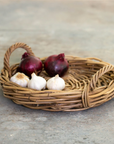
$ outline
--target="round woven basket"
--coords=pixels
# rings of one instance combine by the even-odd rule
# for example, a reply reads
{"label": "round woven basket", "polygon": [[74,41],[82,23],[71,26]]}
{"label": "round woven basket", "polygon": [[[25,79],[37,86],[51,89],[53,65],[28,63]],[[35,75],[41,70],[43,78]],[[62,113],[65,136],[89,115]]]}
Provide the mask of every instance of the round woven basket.
{"label": "round woven basket", "polygon": [[[69,69],[65,76],[61,78],[65,79],[65,89],[61,91],[59,90],[45,90],[39,91],[27,88],[24,88],[10,81],[10,77],[15,74],[19,64],[15,64],[11,66],[9,64],[9,59],[11,54],[14,50],[18,48],[22,48],[26,50],[30,55],[34,55],[30,47],[23,43],[17,43],[13,45],[6,51],[4,58],[4,67],[1,72],[0,79],[1,86],[5,97],[10,99],[17,104],[33,109],[39,109],[51,111],[78,111],[88,109],[92,107],[95,107],[100,105],[114,97],[114,66],[109,64],[97,58],[83,58],[71,56],[67,56],[65,57],[67,60],[69,64]],[[39,75],[43,77],[47,80],[50,78],[44,70]],[[46,58],[41,58],[42,62],[43,64]]]}

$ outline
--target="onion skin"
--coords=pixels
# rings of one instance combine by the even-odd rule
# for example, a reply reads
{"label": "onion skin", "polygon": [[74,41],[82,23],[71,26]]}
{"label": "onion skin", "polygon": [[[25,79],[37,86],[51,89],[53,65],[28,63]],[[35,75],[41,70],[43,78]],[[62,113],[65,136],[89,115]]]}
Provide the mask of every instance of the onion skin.
{"label": "onion skin", "polygon": [[59,74],[60,77],[64,76],[67,71],[69,67],[69,65],[67,61],[64,57],[65,57],[64,53],[62,53],[58,55],[52,55],[47,58],[44,63],[44,69],[50,77],[52,77],[58,74]]}
{"label": "onion skin", "polygon": [[40,73],[42,70],[42,63],[40,59],[36,57],[32,56],[28,55],[30,54],[24,53],[26,54],[22,55],[22,59],[17,70],[19,72],[21,72],[30,77],[32,76],[30,75],[34,72],[35,73]]}
{"label": "onion skin", "polygon": [[26,57],[30,56],[30,54],[26,52],[22,55],[22,56],[21,60],[26,58]]}

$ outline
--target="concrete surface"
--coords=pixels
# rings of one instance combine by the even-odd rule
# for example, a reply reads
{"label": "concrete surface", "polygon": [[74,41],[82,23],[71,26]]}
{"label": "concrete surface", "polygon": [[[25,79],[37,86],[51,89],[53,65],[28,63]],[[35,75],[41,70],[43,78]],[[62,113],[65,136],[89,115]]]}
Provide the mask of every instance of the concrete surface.
{"label": "concrete surface", "polygon": [[[33,51],[37,56],[42,57],[63,52],[67,55],[73,55],[81,57],[97,57],[114,65],[114,0],[42,0],[26,0],[28,1],[20,0],[0,0],[0,71],[3,66],[3,58],[7,48],[16,42],[22,42],[26,43],[31,46]],[[50,112],[39,110],[32,110],[15,104],[10,100],[3,97],[2,91],[0,86],[0,144],[71,144],[114,144],[114,99],[113,99],[102,105],[98,107],[83,111],[77,112]],[[20,61],[21,55],[24,51],[20,49],[13,53],[10,60],[10,64],[12,64]]]}

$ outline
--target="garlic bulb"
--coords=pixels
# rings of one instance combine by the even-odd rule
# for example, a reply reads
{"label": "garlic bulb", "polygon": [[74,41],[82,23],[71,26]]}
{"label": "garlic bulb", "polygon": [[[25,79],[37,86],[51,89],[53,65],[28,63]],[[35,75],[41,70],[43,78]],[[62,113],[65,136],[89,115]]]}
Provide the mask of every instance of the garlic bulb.
{"label": "garlic bulb", "polygon": [[54,77],[50,78],[47,82],[47,88],[50,90],[61,90],[65,88],[65,81],[61,78],[60,78],[58,74]]}
{"label": "garlic bulb", "polygon": [[28,86],[28,87],[33,89],[40,90],[45,89],[46,85],[46,80],[42,77],[38,76],[34,73],[32,73],[31,77],[32,75],[32,79],[29,81]]}
{"label": "garlic bulb", "polygon": [[23,87],[26,87],[28,85],[29,79],[24,73],[17,72],[17,73],[10,78],[10,82],[11,81]]}

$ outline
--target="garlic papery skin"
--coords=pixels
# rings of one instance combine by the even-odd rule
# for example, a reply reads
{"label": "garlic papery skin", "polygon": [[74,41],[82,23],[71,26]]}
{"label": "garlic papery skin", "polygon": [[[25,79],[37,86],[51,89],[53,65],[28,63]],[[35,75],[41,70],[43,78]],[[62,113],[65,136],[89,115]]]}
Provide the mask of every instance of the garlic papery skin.
{"label": "garlic papery skin", "polygon": [[23,87],[27,87],[29,80],[29,78],[23,73],[18,72],[10,78],[10,82],[11,81]]}
{"label": "garlic papery skin", "polygon": [[37,90],[41,90],[46,88],[46,81],[43,77],[39,76],[38,76],[34,73],[32,73],[31,77],[32,77],[28,84],[28,88],[34,89]]}
{"label": "garlic papery skin", "polygon": [[65,87],[65,81],[60,77],[59,77],[58,73],[55,77],[50,78],[47,82],[47,88],[50,90],[63,90]]}

